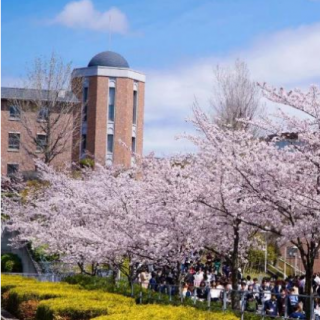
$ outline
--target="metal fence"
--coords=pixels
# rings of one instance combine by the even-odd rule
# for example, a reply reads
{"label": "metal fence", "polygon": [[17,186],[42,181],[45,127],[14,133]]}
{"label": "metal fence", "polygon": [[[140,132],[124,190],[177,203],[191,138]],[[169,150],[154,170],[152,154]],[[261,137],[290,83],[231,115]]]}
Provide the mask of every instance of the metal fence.
{"label": "metal fence", "polygon": [[28,278],[32,278],[36,279],[41,282],[60,282],[65,278],[68,276],[71,276],[75,274],[76,273],[70,273],[56,274],[50,273],[46,274],[30,273],[3,273],[1,274],[12,275],[22,276]]}
{"label": "metal fence", "polygon": [[[256,319],[263,319],[263,320],[280,318],[283,319],[298,319],[297,315],[292,316],[295,306],[300,305],[302,310],[306,310],[308,305],[310,310],[310,318],[307,320],[320,320],[320,305],[317,306],[316,299],[320,300],[320,296],[312,295],[287,294],[283,296],[279,293],[272,293],[269,291],[254,291],[230,290],[206,287],[202,288],[194,287],[192,291],[187,291],[181,286],[164,284],[158,285],[149,285],[145,288],[138,283],[132,283],[131,286],[126,281],[118,280],[115,284],[114,292],[133,297],[138,304],[158,303],[162,304],[183,305],[192,306],[202,310],[217,311],[231,311],[236,313],[243,320],[247,318],[252,319],[252,315],[256,315]],[[7,273],[13,275],[20,275],[34,278],[40,281],[57,282],[62,281],[65,277],[74,275],[74,273],[48,274],[29,274]],[[276,301],[277,309],[279,309],[279,299],[281,299],[283,308],[277,311],[269,309],[267,307],[272,295],[276,296]],[[106,273],[103,278],[111,275]],[[252,305],[257,305],[253,309]],[[304,320],[304,317],[299,318]]]}
{"label": "metal fence", "polygon": [[[188,305],[192,305],[199,308],[214,311],[222,311],[224,312],[229,310],[235,312],[240,316],[242,320],[249,316],[254,314],[263,319],[270,318],[274,319],[276,318],[289,319],[298,318],[298,315],[293,313],[297,304],[302,310],[306,310],[308,304],[310,309],[310,319],[315,320],[320,320],[320,306],[316,307],[316,299],[320,297],[316,295],[307,296],[309,295],[287,294],[281,298],[281,294],[275,294],[268,291],[261,291],[257,292],[236,290],[214,289],[220,291],[219,295],[209,289],[205,291],[204,296],[199,288],[195,288],[188,295],[184,292],[182,287],[167,285],[160,288],[151,288],[150,286],[146,289],[140,289],[138,303],[142,304],[144,303],[161,302],[176,304],[179,299],[180,304]],[[275,301],[276,309],[268,308],[271,299],[271,295],[275,295],[276,299]],[[283,298],[283,309],[279,310],[279,300]],[[256,303],[256,309],[249,308],[251,302]],[[136,293],[131,295],[136,298]],[[301,314],[300,319],[305,318]],[[133,294],[134,289],[131,289]]]}

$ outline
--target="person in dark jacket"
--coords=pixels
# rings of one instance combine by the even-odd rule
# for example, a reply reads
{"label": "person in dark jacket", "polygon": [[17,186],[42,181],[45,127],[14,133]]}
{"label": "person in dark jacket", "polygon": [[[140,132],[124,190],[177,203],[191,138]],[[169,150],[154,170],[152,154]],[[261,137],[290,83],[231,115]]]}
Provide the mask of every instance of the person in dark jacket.
{"label": "person in dark jacket", "polygon": [[157,285],[156,276],[157,275],[153,274],[151,279],[149,281],[149,288],[154,291],[158,290],[157,289]]}
{"label": "person in dark jacket", "polygon": [[271,299],[266,301],[265,304],[265,310],[267,315],[275,317],[276,316],[278,316],[278,309],[277,298],[275,294],[272,294],[271,297]]}
{"label": "person in dark jacket", "polygon": [[282,289],[280,293],[280,296],[278,296],[278,308],[279,316],[284,317],[286,313],[286,308],[288,311],[288,302],[287,293],[285,289]]}
{"label": "person in dark jacket", "polygon": [[189,270],[189,272],[186,276],[185,278],[185,282],[189,283],[187,284],[192,284],[193,286],[194,280],[194,275],[192,270]]}
{"label": "person in dark jacket", "polygon": [[299,305],[297,304],[294,308],[294,312],[290,314],[290,318],[297,319],[306,319],[306,316],[302,311]]}
{"label": "person in dark jacket", "polygon": [[208,289],[207,289],[204,281],[202,281],[199,288],[197,288],[197,298],[201,300],[206,300],[208,297]]}

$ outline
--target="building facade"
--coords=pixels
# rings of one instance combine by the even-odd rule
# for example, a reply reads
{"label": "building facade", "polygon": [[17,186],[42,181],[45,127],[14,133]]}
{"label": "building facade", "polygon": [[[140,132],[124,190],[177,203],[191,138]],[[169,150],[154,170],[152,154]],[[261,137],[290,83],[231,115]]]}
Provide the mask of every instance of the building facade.
{"label": "building facade", "polygon": [[[49,92],[44,90],[17,88],[1,88],[1,171],[2,175],[13,174],[16,172],[31,173],[35,171],[35,166],[34,159],[38,158],[44,160],[44,149],[46,148],[48,127],[51,129],[50,140],[60,144],[58,146],[59,152],[52,159],[51,164],[57,167],[66,163],[71,163],[72,135],[67,134],[73,130],[73,115],[60,113],[59,110],[53,112],[49,120],[46,111],[51,100],[55,99],[55,107],[69,105],[78,108],[79,102],[71,92]],[[54,120],[58,117],[60,118],[55,124]],[[48,124],[48,120],[54,123]],[[64,132],[63,136],[58,136]],[[59,148],[63,144],[63,148]]]}
{"label": "building facade", "polygon": [[[297,247],[292,245],[293,244],[288,243],[280,248],[281,257],[283,260],[282,262],[286,264],[286,274],[289,275],[298,275],[303,274],[305,273],[305,269],[303,263],[300,253]],[[320,251],[318,251],[315,258],[314,263],[314,272],[320,272]]]}
{"label": "building facade", "polygon": [[[66,93],[65,99],[71,99],[77,106],[73,112],[73,131],[66,144],[65,152],[55,158],[52,164],[56,166],[73,162],[77,163],[84,158],[92,158],[97,163],[104,165],[122,165],[128,168],[136,160],[136,155],[141,156],[143,149],[144,97],[145,87],[145,75],[131,69],[127,61],[120,55],[114,52],[107,51],[98,54],[91,59],[87,67],[74,69],[72,75],[72,89],[81,86],[82,90],[74,90]],[[26,131],[25,126],[21,123],[18,107],[12,102],[19,100],[29,100],[32,104],[32,90],[24,89],[2,88],[1,99],[2,105],[1,109],[2,141],[2,175],[13,173],[17,171],[34,171],[34,156],[27,152],[23,146],[34,143]],[[41,130],[41,124],[38,119],[42,109],[36,108],[29,115],[31,126],[35,133],[37,139],[45,141],[45,136]],[[36,152],[38,146],[37,141],[34,146]]]}
{"label": "building facade", "polygon": [[73,81],[77,83],[81,82],[83,87],[82,94],[78,97],[82,104],[82,123],[78,126],[80,130],[74,137],[75,141],[80,137],[81,143],[73,155],[74,161],[87,157],[91,157],[97,162],[103,165],[109,165],[114,164],[119,165],[130,166],[134,160],[133,154],[142,155],[143,141],[144,103],[145,79],[144,75],[129,68],[128,62],[121,56],[113,52],[107,51],[99,54],[93,57],[86,68],[81,68],[73,70]]}

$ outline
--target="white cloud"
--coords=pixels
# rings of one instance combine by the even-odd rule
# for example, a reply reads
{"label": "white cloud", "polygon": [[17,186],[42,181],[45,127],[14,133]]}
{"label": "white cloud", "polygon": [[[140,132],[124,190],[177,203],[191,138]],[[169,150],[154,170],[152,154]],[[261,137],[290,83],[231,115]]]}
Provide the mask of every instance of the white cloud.
{"label": "white cloud", "polygon": [[308,26],[302,26],[298,28],[285,30],[260,40],[254,46],[248,53],[247,58],[253,73],[256,78],[269,81],[275,84],[288,85],[294,85],[306,82],[311,82],[315,79],[320,79],[320,65],[319,61],[320,45],[320,23]]}
{"label": "white cloud", "polygon": [[63,9],[52,21],[52,23],[59,24],[71,28],[79,28],[105,32],[105,31],[109,31],[115,33],[124,34],[128,32],[128,22],[127,18],[125,14],[115,7],[111,7],[108,11],[100,12],[95,9],[91,0],[81,0],[79,1],[74,1],[67,4]]}
{"label": "white cloud", "polygon": [[[320,45],[320,23],[282,31],[262,37],[255,42],[246,50],[241,50],[231,53],[224,58],[210,57],[165,71],[147,71],[145,120],[146,118],[145,139],[145,153],[155,150],[160,154],[167,154],[191,149],[189,144],[175,140],[175,135],[191,129],[185,126],[185,119],[192,114],[191,108],[196,96],[201,106],[207,107],[212,96],[213,76],[213,69],[216,64],[231,64],[238,57],[247,62],[253,78],[258,81],[265,81],[276,86],[284,86],[290,88],[297,86],[302,87],[307,87],[312,83],[320,83],[320,65],[319,61]],[[270,110],[274,109],[269,102],[267,105]]]}
{"label": "white cloud", "polygon": [[184,124],[172,126],[164,123],[163,125],[153,125],[145,127],[144,140],[144,145],[143,147],[145,156],[151,152],[155,152],[159,156],[165,156],[175,154],[180,152],[184,152],[184,153],[193,151],[195,148],[193,144],[186,139],[174,139],[179,135],[183,134],[186,131],[190,133],[193,129],[190,124],[189,126]]}

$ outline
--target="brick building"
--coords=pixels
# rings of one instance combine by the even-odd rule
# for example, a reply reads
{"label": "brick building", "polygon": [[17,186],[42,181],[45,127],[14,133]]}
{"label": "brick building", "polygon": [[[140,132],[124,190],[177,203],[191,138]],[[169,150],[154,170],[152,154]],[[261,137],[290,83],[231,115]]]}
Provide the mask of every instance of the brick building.
{"label": "brick building", "polygon": [[[46,127],[50,126],[52,130],[51,134],[52,140],[64,146],[57,154],[50,163],[55,166],[59,166],[71,162],[72,138],[68,132],[72,132],[73,122],[73,115],[69,113],[63,114],[59,114],[59,110],[53,110],[52,114],[48,120],[46,113],[47,107],[51,100],[55,100],[56,108],[71,104],[75,108],[79,106],[79,100],[70,92],[50,92],[45,90],[16,88],[1,88],[1,171],[2,175],[11,174],[18,171],[24,173],[29,172],[33,172],[35,168],[34,159],[39,158],[44,159],[44,150],[47,140]],[[59,119],[56,124],[48,125],[48,121],[54,121],[59,115]],[[65,134],[61,138],[57,136],[65,131]]]}
{"label": "brick building", "polygon": [[78,149],[74,152],[73,157],[74,161],[87,156],[93,157],[95,161],[103,164],[112,164],[129,166],[134,159],[130,156],[134,153],[142,156],[143,139],[144,98],[145,82],[145,76],[129,68],[129,64],[123,57],[116,53],[108,51],[100,53],[93,57],[86,68],[81,68],[73,70],[73,80],[76,84],[80,80],[83,86],[82,94],[78,97],[82,102],[82,121],[79,132],[75,134],[75,141],[81,135],[81,143]]}
{"label": "brick building", "polygon": [[[114,52],[108,51],[97,54],[91,59],[87,67],[74,69],[72,75],[72,88],[81,86],[81,90],[73,90],[73,92],[64,92],[60,99],[64,102],[74,103],[77,107],[73,113],[73,128],[72,135],[66,138],[66,147],[64,152],[55,158],[52,164],[58,166],[65,163],[76,162],[87,157],[93,158],[95,162],[104,165],[112,164],[130,166],[134,160],[133,154],[142,155],[143,141],[144,97],[145,75],[130,69],[128,62],[120,55]],[[32,140],[21,122],[19,110],[13,101],[33,101],[34,90],[28,89],[1,88],[1,105],[2,161],[1,168],[3,176],[18,171],[22,172],[34,170],[34,154],[30,155],[23,146],[34,144],[35,155],[40,145],[47,139],[41,130],[41,115],[42,109],[38,107],[27,115],[36,138]],[[52,96],[44,92],[40,92],[44,102]]]}
{"label": "brick building", "polygon": [[[288,243],[288,244],[281,247],[280,251],[282,258],[287,265],[286,272],[289,276],[290,273],[292,275],[297,274],[299,275],[304,273],[305,271],[301,257],[300,253],[297,247],[293,246],[292,244]],[[316,255],[316,257],[314,261],[314,272],[320,272],[320,250]]]}

